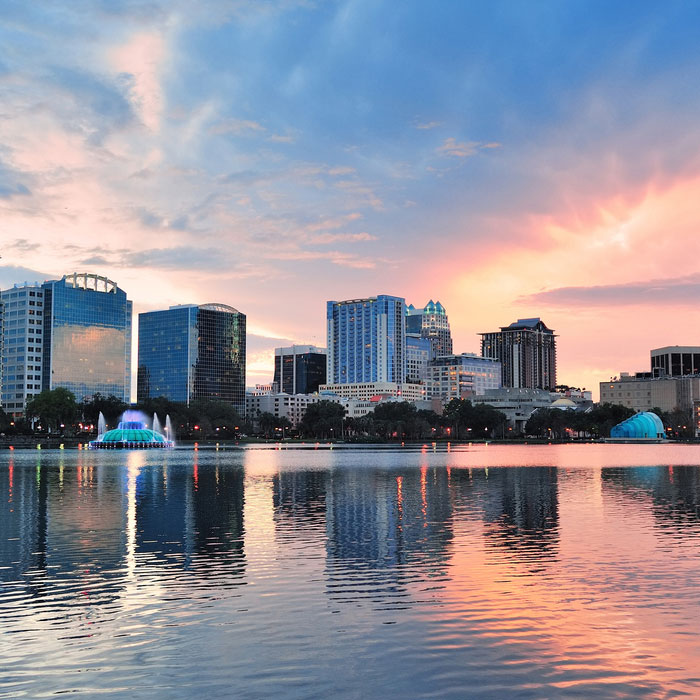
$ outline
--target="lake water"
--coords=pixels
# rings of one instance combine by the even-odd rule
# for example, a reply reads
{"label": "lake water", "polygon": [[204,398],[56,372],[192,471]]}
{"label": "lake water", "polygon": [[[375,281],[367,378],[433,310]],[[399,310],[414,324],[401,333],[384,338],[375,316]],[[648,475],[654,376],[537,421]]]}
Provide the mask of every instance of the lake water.
{"label": "lake water", "polygon": [[232,449],[224,451],[90,452],[3,452],[0,458],[0,698],[42,698],[56,695],[119,698],[529,698],[700,697],[700,466],[700,446],[572,445],[333,449]]}

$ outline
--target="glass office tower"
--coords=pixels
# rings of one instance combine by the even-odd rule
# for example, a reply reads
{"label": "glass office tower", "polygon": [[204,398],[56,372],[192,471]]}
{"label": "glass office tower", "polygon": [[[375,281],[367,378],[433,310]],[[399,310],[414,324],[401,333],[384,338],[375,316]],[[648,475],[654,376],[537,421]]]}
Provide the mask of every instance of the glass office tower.
{"label": "glass office tower", "polygon": [[86,273],[73,273],[60,279],[43,283],[43,327],[44,333],[42,375],[42,391],[63,387],[74,393],[78,401],[97,393],[115,396],[125,402],[130,402],[131,384],[131,345],[132,303],[116,283],[105,277]]}
{"label": "glass office tower", "polygon": [[290,394],[310,394],[318,391],[320,385],[326,383],[326,349],[308,345],[293,345],[293,346],[275,349],[275,365],[273,382],[279,392]]}
{"label": "glass office tower", "polygon": [[196,399],[221,400],[230,403],[243,415],[245,408],[246,336],[246,316],[232,307],[220,304],[174,306],[167,310],[139,314],[138,380],[137,387],[138,401],[160,397],[188,404]]}
{"label": "glass office tower", "polygon": [[327,383],[332,384],[341,384],[375,382],[392,382],[401,384],[405,382],[406,365],[405,348],[405,300],[400,297],[380,295],[370,298],[342,301],[327,301],[327,330],[328,336]]}

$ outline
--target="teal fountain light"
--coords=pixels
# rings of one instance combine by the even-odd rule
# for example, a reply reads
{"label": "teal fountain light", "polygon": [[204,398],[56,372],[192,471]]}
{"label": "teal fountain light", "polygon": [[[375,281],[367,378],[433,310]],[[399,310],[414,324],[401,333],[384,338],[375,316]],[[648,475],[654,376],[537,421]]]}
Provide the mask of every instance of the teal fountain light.
{"label": "teal fountain light", "polygon": [[165,436],[161,432],[147,427],[146,416],[138,411],[129,410],[123,413],[116,429],[108,430],[98,435],[97,439],[89,443],[89,449],[165,449],[174,447],[174,441]]}

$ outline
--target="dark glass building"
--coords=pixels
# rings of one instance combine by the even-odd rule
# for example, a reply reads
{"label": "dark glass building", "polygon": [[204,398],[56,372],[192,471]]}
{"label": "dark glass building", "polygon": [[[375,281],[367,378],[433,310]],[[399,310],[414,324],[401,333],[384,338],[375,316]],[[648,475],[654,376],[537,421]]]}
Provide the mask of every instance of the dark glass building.
{"label": "dark glass building", "polygon": [[43,338],[42,391],[63,387],[74,393],[78,401],[95,394],[113,395],[127,403],[131,401],[131,349],[132,303],[116,283],[105,277],[87,273],[74,273],[61,279],[43,283]]}
{"label": "dark glass building", "polygon": [[318,392],[320,384],[326,384],[326,349],[309,345],[292,345],[294,346],[275,349],[275,366],[273,382],[279,392],[290,394],[308,394]]}
{"label": "dark glass building", "polygon": [[164,396],[170,400],[186,403],[199,399],[221,400],[230,403],[243,415],[245,408],[246,316],[233,308],[222,304],[174,306],[167,310],[139,314],[139,335],[137,401]]}

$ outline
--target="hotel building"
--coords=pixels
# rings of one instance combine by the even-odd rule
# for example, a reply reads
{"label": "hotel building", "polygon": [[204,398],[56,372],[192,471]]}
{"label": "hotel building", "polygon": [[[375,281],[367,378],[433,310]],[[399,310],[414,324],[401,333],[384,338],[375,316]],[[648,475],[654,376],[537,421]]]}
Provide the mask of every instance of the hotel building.
{"label": "hotel building", "polygon": [[17,285],[10,289],[0,292],[0,303],[3,307],[2,330],[0,337],[2,364],[1,387],[2,408],[13,417],[20,417],[24,413],[26,402],[41,391],[43,339],[43,289],[37,285]]}
{"label": "hotel building", "polygon": [[481,333],[482,338],[481,353],[483,357],[487,357],[500,361],[502,368],[502,387],[552,389],[556,386],[556,335],[539,318],[519,319],[497,332]]}

